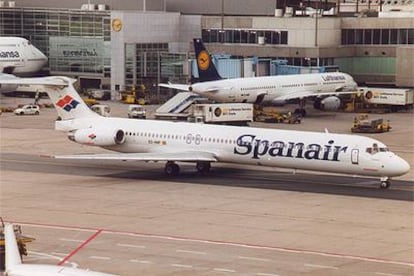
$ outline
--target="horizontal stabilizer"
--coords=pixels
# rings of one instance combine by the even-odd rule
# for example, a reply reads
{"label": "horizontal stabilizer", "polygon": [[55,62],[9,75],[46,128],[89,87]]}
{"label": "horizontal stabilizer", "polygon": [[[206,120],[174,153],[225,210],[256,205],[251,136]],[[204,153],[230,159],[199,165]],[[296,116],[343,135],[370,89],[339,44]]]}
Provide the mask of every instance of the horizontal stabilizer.
{"label": "horizontal stabilizer", "polygon": [[168,84],[161,83],[161,84],[158,85],[158,86],[167,88],[179,90],[184,91],[189,91],[189,87],[190,87],[189,85],[179,84],[168,83]]}

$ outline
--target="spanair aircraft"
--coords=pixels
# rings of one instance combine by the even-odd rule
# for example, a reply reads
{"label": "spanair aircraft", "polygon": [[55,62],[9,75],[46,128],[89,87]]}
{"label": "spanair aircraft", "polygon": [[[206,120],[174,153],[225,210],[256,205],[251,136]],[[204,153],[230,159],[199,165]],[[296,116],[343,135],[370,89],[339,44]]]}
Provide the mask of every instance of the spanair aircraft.
{"label": "spanair aircraft", "polygon": [[29,75],[35,73],[39,71],[46,65],[48,60],[46,56],[38,49],[34,46],[26,39],[18,37],[0,37],[0,73],[4,73],[18,75]]}
{"label": "spanair aircraft", "polygon": [[52,265],[30,264],[23,264],[19,251],[17,243],[16,238],[12,224],[5,224],[4,228],[5,248],[5,275],[10,276],[109,276],[113,274],[102,273],[63,266]]}
{"label": "spanair aircraft", "polygon": [[264,103],[279,104],[283,104],[291,100],[300,100],[300,108],[295,111],[303,116],[306,114],[304,107],[304,99],[309,98],[314,98],[314,107],[318,109],[329,110],[335,110],[340,107],[341,101],[338,96],[342,94],[356,94],[357,84],[350,75],[340,72],[290,75],[257,77],[226,79],[222,79],[213,63],[210,55],[200,39],[194,39],[194,45],[199,75],[199,82],[190,85],[176,84],[161,84],[158,86],[186,91],[190,91],[219,102],[230,102],[253,103],[259,104]]}
{"label": "spanair aircraft", "polygon": [[175,162],[194,162],[198,171],[204,173],[209,171],[211,163],[220,162],[256,165],[294,169],[379,177],[381,181],[381,188],[390,187],[390,177],[400,176],[408,172],[410,168],[408,163],[393,153],[381,142],[367,137],[352,135],[243,127],[148,120],[103,117],[90,110],[73,87],[73,79],[55,76],[42,78],[12,79],[0,78],[0,83],[11,84],[27,84],[36,85],[49,95],[61,120],[56,121],[55,128],[67,132],[69,139],[77,143],[100,147],[117,152],[106,154],[90,154],[54,156],[63,159],[143,161],[166,161],[165,172],[169,175],[179,174],[179,167]]}

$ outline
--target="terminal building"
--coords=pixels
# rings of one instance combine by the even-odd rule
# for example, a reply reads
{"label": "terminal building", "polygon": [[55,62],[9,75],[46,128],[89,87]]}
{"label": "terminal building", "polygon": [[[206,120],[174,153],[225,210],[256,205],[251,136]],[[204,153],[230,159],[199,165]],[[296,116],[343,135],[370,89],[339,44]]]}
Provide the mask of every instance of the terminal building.
{"label": "terminal building", "polygon": [[82,87],[108,88],[119,91],[145,85],[148,90],[160,92],[157,83],[169,81],[188,82],[191,78],[192,67],[189,61],[193,56],[192,39],[201,36],[210,52],[250,62],[241,62],[245,68],[227,76],[259,75],[274,74],[273,65],[282,59],[288,65],[308,67],[337,66],[340,71],[349,73],[361,84],[403,87],[414,87],[414,0],[372,1],[355,0],[327,1],[264,0],[260,1],[236,0],[189,1],[181,0],[123,0],[117,1],[99,0],[86,4],[84,0],[59,1],[59,8],[54,0],[17,0],[13,1],[0,1],[0,36],[21,36],[28,39],[49,57],[49,73],[55,75],[60,74],[79,78]]}

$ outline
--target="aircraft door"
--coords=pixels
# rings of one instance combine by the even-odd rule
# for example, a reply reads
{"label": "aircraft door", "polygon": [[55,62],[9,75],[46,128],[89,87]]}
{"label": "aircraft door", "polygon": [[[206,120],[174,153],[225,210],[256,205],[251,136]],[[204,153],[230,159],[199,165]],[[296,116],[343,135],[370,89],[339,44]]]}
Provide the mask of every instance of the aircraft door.
{"label": "aircraft door", "polygon": [[351,163],[357,165],[359,164],[359,150],[357,149],[353,149],[351,152]]}
{"label": "aircraft door", "polygon": [[233,86],[233,87],[230,88],[228,98],[229,102],[235,102],[239,99],[236,98],[236,94],[237,88]]}

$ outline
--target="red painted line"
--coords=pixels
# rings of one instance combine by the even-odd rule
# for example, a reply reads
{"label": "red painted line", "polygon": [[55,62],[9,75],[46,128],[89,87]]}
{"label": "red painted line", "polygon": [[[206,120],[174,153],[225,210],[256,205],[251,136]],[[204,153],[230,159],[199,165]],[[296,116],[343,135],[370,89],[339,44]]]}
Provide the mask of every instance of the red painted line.
{"label": "red painted line", "polygon": [[364,171],[369,171],[376,172],[379,170],[377,169],[367,168],[363,168]]}
{"label": "red painted line", "polygon": [[100,229],[96,232],[90,237],[86,240],[79,246],[68,255],[61,261],[57,264],[59,265],[63,265],[64,263],[78,252],[90,242],[98,236],[98,235],[104,230]]}
{"label": "red painted line", "polygon": [[[338,258],[344,258],[354,260],[401,265],[414,267],[414,262],[407,262],[367,256],[350,255],[336,252],[327,252],[315,250],[304,249],[262,245],[215,240],[192,238],[190,237],[162,235],[156,234],[135,232],[131,231],[122,231],[107,229],[99,229],[98,231],[71,253],[63,260],[58,264],[62,264],[75,254],[83,247],[101,233],[125,235],[161,239],[173,240],[211,244],[232,246],[268,250],[274,250],[284,252],[308,254]],[[47,227],[66,230],[91,231],[95,231],[98,229],[65,225],[47,224],[39,223],[21,222],[5,220],[5,222],[13,223],[35,227]]]}

